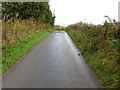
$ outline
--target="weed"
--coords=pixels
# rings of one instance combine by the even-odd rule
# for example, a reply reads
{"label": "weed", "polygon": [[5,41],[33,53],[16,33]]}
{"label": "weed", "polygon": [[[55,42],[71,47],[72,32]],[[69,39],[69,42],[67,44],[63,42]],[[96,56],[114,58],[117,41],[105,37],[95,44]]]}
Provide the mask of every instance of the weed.
{"label": "weed", "polygon": [[[120,43],[119,45],[119,40],[116,36],[116,34],[118,31],[118,30],[115,24],[107,22],[104,23],[104,25],[94,25],[82,23],[81,22],[76,24],[70,25],[68,26],[66,30],[82,53],[83,53],[83,55],[87,61],[93,69],[100,80],[101,83],[104,87],[109,88],[117,88],[119,87],[118,82],[119,76],[118,78],[119,72],[119,54],[119,49]],[[77,29],[76,27],[77,25]]]}

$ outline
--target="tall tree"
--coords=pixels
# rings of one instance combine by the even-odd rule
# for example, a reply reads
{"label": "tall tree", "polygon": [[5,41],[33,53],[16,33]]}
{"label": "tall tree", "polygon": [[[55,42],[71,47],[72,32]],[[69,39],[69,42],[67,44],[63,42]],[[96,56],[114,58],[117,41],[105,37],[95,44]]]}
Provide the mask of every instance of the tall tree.
{"label": "tall tree", "polygon": [[14,17],[15,19],[17,14],[17,18],[24,20],[22,19],[28,19],[32,18],[38,22],[46,23],[49,24],[54,25],[54,21],[55,17],[52,17],[52,13],[49,6],[48,2],[22,2],[24,3],[20,2],[5,2],[3,3],[2,4],[2,11],[3,15],[2,19],[3,17],[7,17],[7,19],[9,19],[13,17],[13,19]]}

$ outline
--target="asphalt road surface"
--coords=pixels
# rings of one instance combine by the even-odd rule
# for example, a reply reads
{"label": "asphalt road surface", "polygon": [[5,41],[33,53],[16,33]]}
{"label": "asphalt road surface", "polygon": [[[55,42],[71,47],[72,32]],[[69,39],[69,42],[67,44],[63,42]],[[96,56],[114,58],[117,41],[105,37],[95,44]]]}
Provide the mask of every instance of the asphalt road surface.
{"label": "asphalt road surface", "polygon": [[74,44],[71,39],[66,32],[62,31],[56,31],[47,36],[46,38],[39,43],[26,55],[15,65],[6,73],[5,74],[2,79],[2,84],[3,88],[97,88],[101,87],[94,73],[89,67],[86,63],[82,56],[78,56],[79,51],[78,50]]}

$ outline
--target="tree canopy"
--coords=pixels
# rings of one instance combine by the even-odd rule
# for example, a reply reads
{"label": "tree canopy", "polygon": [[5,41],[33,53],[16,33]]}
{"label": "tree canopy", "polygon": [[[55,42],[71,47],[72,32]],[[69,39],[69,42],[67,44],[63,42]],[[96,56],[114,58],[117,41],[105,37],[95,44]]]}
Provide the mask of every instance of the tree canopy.
{"label": "tree canopy", "polygon": [[53,18],[52,13],[49,6],[48,2],[3,2],[2,5],[2,18],[6,18],[5,17],[8,19],[15,18],[25,20],[23,19],[28,19],[33,18],[35,21],[44,23],[54,25],[54,23],[55,15]]}

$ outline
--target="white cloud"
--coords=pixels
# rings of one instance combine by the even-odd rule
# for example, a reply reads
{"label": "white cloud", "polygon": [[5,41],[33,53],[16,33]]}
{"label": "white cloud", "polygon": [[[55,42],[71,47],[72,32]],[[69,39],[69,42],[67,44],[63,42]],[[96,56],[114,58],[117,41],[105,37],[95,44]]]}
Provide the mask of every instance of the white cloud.
{"label": "white cloud", "polygon": [[114,19],[118,20],[118,1],[120,1],[120,0],[52,0],[50,1],[51,9],[51,10],[55,9],[55,13],[56,17],[55,24],[60,24],[62,25],[71,24],[81,21],[85,22],[89,22],[89,23],[91,22],[95,24],[99,24],[103,22],[106,19],[102,18],[106,15],[110,16],[113,20]]}

